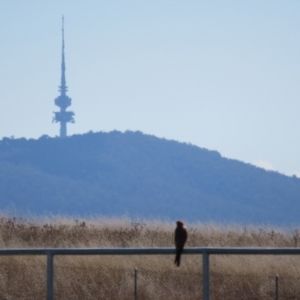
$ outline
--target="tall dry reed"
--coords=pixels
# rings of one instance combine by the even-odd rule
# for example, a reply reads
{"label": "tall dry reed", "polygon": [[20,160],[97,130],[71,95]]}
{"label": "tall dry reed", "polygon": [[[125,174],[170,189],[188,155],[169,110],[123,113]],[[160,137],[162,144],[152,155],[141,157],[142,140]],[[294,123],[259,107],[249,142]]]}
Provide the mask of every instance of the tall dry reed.
{"label": "tall dry reed", "polygon": [[[134,281],[134,269],[138,269],[138,291],[139,299],[201,299],[202,291],[202,263],[200,255],[183,255],[181,268],[176,268],[173,262],[174,256],[83,256],[55,257],[55,291],[56,299],[133,299]],[[145,220],[133,221],[127,218],[114,219],[98,218],[84,220],[64,217],[43,218],[28,220],[12,218],[1,216],[0,221],[0,248],[72,247],[173,247],[175,223]],[[300,299],[300,280],[299,256],[227,256],[211,256],[212,299],[274,299],[276,274],[280,279],[281,299]],[[189,235],[186,247],[216,246],[221,247],[299,247],[300,237],[298,229],[290,230],[249,226],[205,224],[187,224]],[[0,299],[44,299],[46,292],[46,257],[0,257]]]}

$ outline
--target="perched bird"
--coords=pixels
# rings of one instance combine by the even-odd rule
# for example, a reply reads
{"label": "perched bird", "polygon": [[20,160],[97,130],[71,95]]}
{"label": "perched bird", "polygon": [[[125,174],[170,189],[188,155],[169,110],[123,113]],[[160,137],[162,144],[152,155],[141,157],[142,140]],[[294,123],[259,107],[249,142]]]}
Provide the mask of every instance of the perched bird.
{"label": "perched bird", "polygon": [[185,244],[187,240],[187,231],[182,221],[178,221],[176,222],[177,226],[175,230],[175,241],[176,253],[175,262],[174,262],[179,268],[181,255]]}

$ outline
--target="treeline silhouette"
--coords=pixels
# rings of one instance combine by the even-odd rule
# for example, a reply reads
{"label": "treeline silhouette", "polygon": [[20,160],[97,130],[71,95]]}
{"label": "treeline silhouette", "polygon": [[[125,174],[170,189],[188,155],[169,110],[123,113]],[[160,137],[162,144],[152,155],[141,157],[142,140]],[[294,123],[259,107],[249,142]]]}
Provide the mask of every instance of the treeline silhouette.
{"label": "treeline silhouette", "polygon": [[127,215],[131,217],[174,219],[179,218],[190,221],[198,221],[232,222],[258,224],[294,225],[298,223],[298,213],[300,206],[300,181],[296,176],[290,177],[235,160],[223,158],[217,151],[211,151],[188,144],[159,138],[139,132],[126,131],[125,133],[115,131],[107,133],[95,133],[91,132],[62,139],[43,136],[36,140],[23,138],[19,139],[3,138],[0,142],[0,207],[15,215],[38,214],[72,214],[82,216],[100,214],[110,216]]}

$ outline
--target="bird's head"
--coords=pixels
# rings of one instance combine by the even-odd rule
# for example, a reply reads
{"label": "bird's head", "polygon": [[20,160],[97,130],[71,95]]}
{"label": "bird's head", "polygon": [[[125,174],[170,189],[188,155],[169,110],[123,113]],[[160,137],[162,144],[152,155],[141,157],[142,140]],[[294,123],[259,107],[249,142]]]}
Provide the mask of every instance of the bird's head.
{"label": "bird's head", "polygon": [[181,221],[177,221],[176,223],[178,227],[183,227],[184,225],[185,224]]}

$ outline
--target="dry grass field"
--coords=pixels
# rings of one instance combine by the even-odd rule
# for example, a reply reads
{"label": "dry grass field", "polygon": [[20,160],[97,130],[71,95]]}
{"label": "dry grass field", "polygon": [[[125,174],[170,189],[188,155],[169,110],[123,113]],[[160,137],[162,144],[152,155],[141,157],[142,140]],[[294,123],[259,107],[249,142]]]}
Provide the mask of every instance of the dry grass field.
{"label": "dry grass field", "polygon": [[[55,257],[55,299],[134,299],[134,275],[137,268],[137,291],[139,300],[156,299],[202,299],[202,257],[198,255],[183,255],[181,265],[178,269],[174,264],[174,257],[170,255],[160,256],[73,256]],[[0,248],[70,247],[173,247],[175,223],[159,221],[132,221],[126,218],[118,219],[99,218],[83,220],[60,217],[26,220],[1,216],[0,221]],[[300,256],[227,256],[211,256],[211,299],[275,299],[275,276],[279,275],[279,299],[300,299]],[[187,224],[189,235],[186,247],[216,246],[221,247],[231,246],[238,247],[297,247],[300,243],[300,233],[299,229],[285,230],[276,228],[244,227],[233,225],[223,226],[215,224],[200,224]],[[15,256],[13,257],[0,257],[0,299],[46,299],[46,257]]]}

